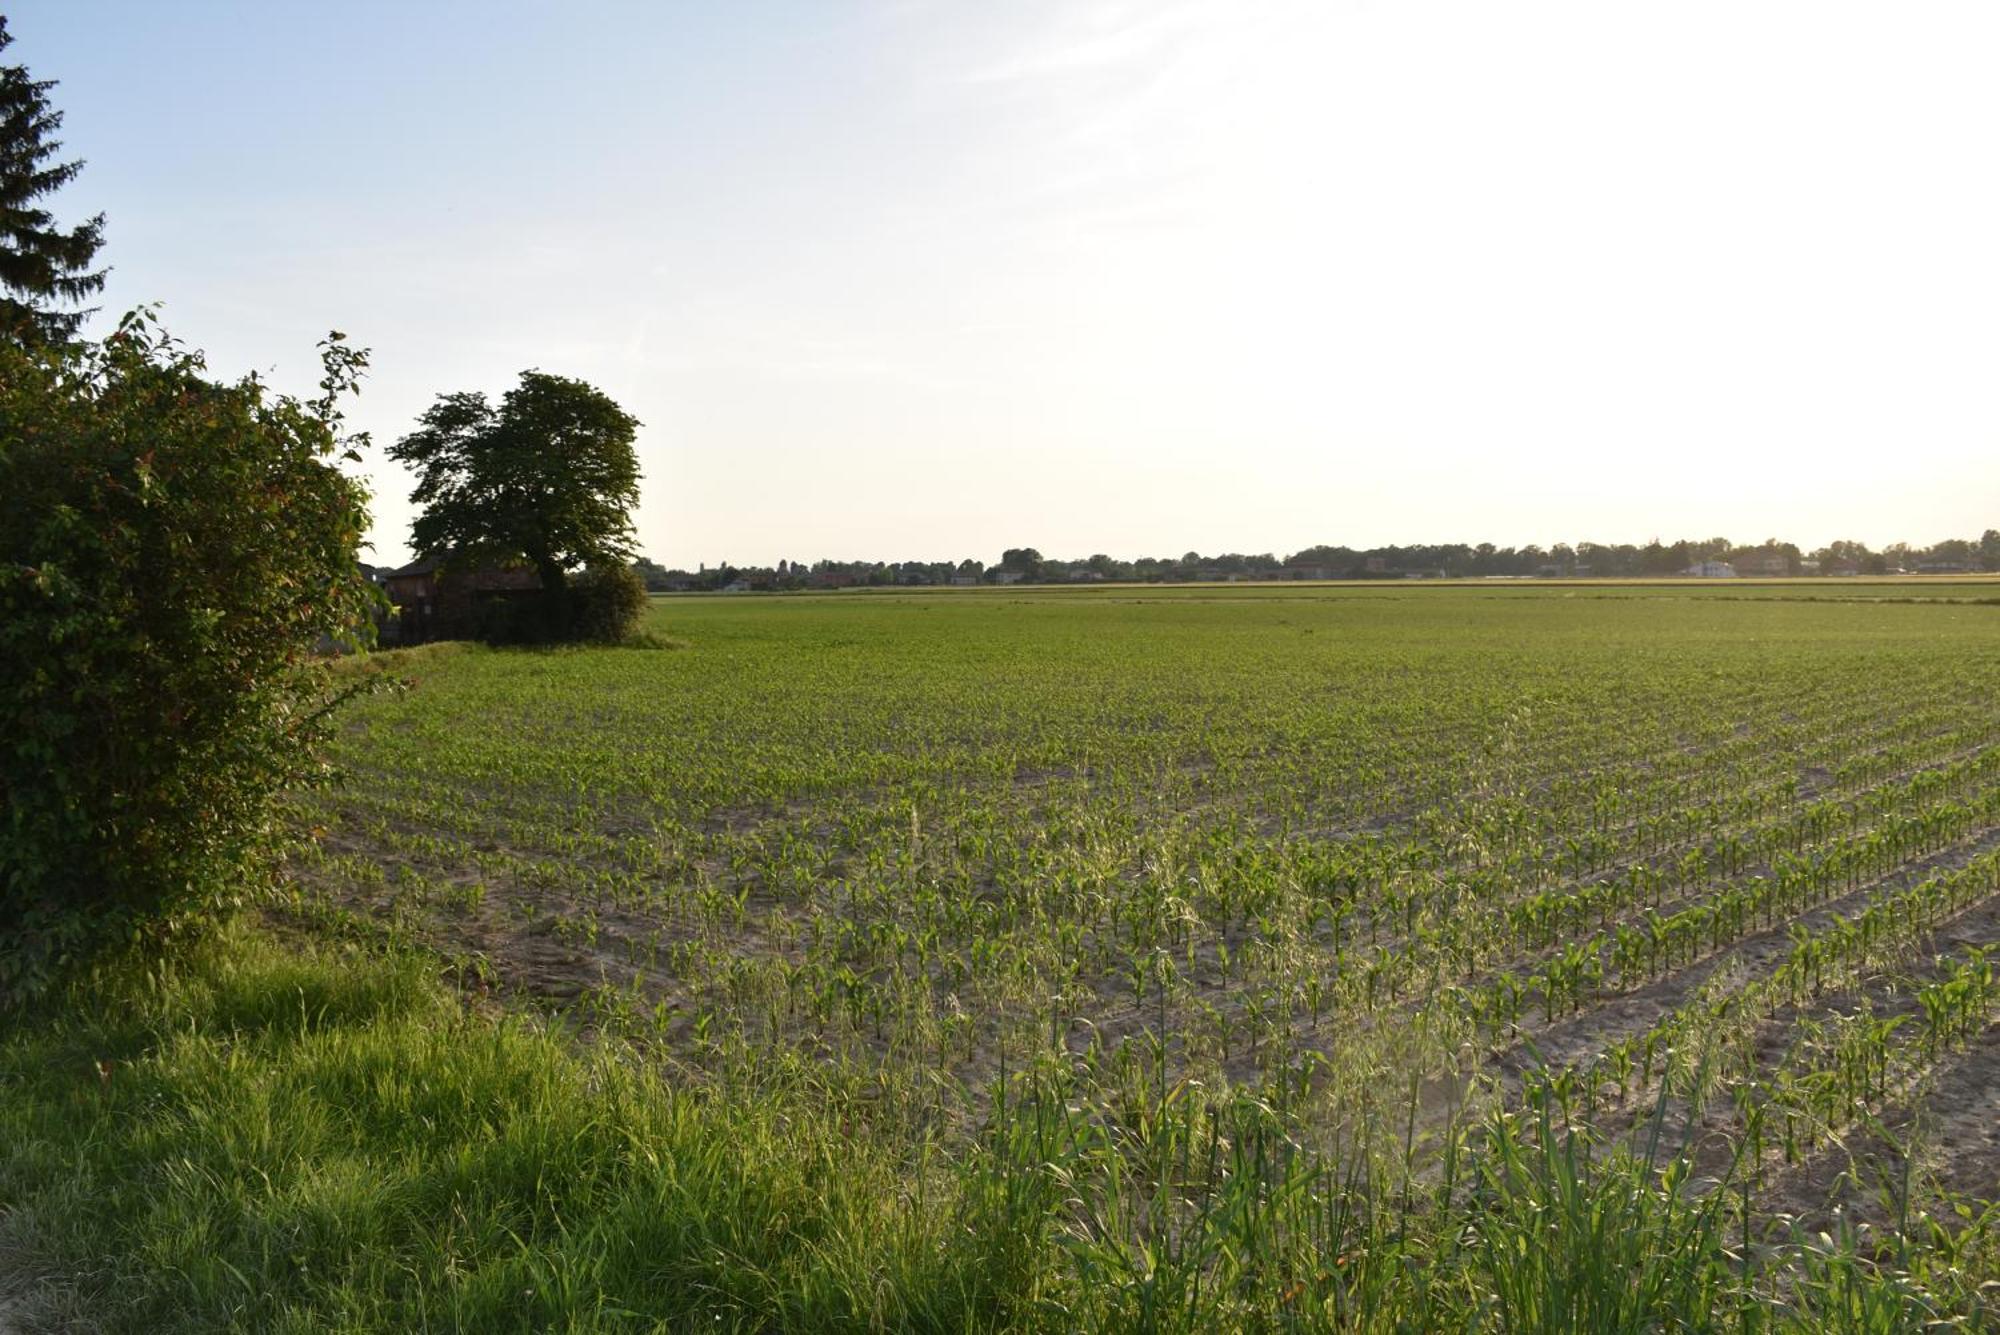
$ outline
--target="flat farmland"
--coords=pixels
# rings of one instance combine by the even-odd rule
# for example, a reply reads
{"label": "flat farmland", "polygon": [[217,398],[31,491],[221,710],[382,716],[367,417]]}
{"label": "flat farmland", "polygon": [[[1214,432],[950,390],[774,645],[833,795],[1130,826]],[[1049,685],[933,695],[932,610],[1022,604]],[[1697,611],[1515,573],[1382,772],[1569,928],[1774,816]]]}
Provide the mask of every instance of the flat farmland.
{"label": "flat farmland", "polygon": [[1814,1324],[1851,1292],[1933,1319],[1978,1320],[2000,1166],[2000,592],[1994,582],[1375,585],[970,590],[659,600],[652,627],[674,647],[534,653],[451,646],[380,660],[415,686],[356,706],[339,748],[345,782],[299,808],[317,841],[294,860],[290,914],[422,943],[478,1004],[542,1013],[718,1102],[765,1099],[829,1110],[856,1144],[904,1165],[914,1211],[943,1209],[1025,1258],[1002,1286],[1034,1322],[1148,1326],[1478,1324],[1533,1303],[1505,1287],[1571,1264],[1632,1272],[1632,1311],[1592,1316],[1596,1329],[1658,1325],[1669,1311],[1758,1309]]}

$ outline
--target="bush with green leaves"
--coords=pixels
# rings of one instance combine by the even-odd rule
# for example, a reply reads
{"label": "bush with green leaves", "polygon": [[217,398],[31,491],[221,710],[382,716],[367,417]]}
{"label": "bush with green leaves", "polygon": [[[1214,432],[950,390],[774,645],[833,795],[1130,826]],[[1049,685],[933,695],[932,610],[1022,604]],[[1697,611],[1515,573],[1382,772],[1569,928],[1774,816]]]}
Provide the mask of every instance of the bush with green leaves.
{"label": "bush with green leaves", "polygon": [[622,564],[601,564],[589,568],[572,582],[568,591],[572,638],[591,643],[615,644],[632,640],[649,605],[649,599],[643,578],[632,567]]}
{"label": "bush with green leaves", "polygon": [[208,378],[204,363],[141,313],[103,342],[58,351],[0,343],[0,1004],[28,996],[104,952],[161,940],[251,892],[279,845],[275,803],[282,790],[319,778],[333,707],[362,685],[337,686],[314,651],[328,642],[366,639],[377,598],[355,561],[366,518],[364,487],[342,471],[337,399],[354,386],[367,357],[335,335],[324,344],[324,398],[308,402],[272,393],[254,378],[226,384]]}
{"label": "bush with green leaves", "polygon": [[642,577],[627,565],[597,565],[571,578],[555,598],[538,590],[477,600],[463,616],[444,623],[448,634],[461,633],[488,645],[630,644],[639,639],[639,626],[650,603]]}

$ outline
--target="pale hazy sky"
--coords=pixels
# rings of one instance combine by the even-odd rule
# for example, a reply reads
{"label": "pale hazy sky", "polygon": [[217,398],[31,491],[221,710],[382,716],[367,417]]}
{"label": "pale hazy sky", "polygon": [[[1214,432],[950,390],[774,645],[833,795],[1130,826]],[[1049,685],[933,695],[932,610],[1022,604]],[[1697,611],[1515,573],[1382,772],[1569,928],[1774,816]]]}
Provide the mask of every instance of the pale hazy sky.
{"label": "pale hazy sky", "polygon": [[15,0],[9,56],[58,81],[69,147],[90,165],[56,204],[64,218],[107,211],[112,309],[148,300],[221,371],[265,370],[280,386],[310,388],[319,334],[338,326],[376,354],[355,421],[374,432],[378,556],[404,555],[410,482],[379,454],[441,390],[505,390],[526,366],[590,379],[643,419],[641,547],[664,563],[981,557],[1024,543],[1056,555],[1292,550],[1315,543],[1641,541],[1653,535],[1932,541],[2000,526],[2000,7],[1989,3],[1496,3],[1191,0],[1187,3],[362,3]]}

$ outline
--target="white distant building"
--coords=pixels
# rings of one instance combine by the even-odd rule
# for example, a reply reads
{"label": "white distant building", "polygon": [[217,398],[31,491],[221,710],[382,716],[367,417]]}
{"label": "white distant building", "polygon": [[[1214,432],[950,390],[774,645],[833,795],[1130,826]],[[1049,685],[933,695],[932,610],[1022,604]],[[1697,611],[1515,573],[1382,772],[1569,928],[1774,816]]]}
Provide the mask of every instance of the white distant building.
{"label": "white distant building", "polygon": [[1686,576],[1702,578],[1733,578],[1737,576],[1737,572],[1733,566],[1726,562],[1710,560],[1692,565],[1682,572]]}

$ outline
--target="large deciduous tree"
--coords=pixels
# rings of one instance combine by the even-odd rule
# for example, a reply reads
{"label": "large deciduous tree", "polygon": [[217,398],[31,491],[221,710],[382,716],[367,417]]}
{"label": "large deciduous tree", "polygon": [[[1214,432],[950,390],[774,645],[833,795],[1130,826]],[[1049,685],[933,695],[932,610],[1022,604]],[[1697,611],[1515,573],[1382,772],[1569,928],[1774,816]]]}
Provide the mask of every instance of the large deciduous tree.
{"label": "large deciduous tree", "polygon": [[[16,342],[61,342],[72,338],[90,311],[52,308],[85,300],[102,289],[106,271],[90,269],[102,242],[103,214],[63,231],[39,201],[70,182],[82,168],[82,161],[56,162],[62,143],[53,137],[63,121],[62,113],[51,106],[47,95],[54,81],[34,80],[23,65],[0,65],[0,289],[0,336]],[[4,17],[0,17],[0,52],[13,42]]]}
{"label": "large deciduous tree", "polygon": [[1044,559],[1037,549],[1029,548],[1007,549],[1003,551],[999,569],[1010,572],[1015,572],[1031,579],[1037,577],[1041,572]]}
{"label": "large deciduous tree", "polygon": [[533,566],[554,605],[561,606],[571,572],[585,566],[622,564],[632,557],[631,508],[637,503],[640,475],[633,443],[639,422],[602,392],[581,381],[529,369],[495,408],[481,392],[443,394],[422,417],[417,428],[390,447],[389,456],[418,470],[419,482],[410,499],[423,509],[412,530],[417,553],[452,565],[521,560]]}

